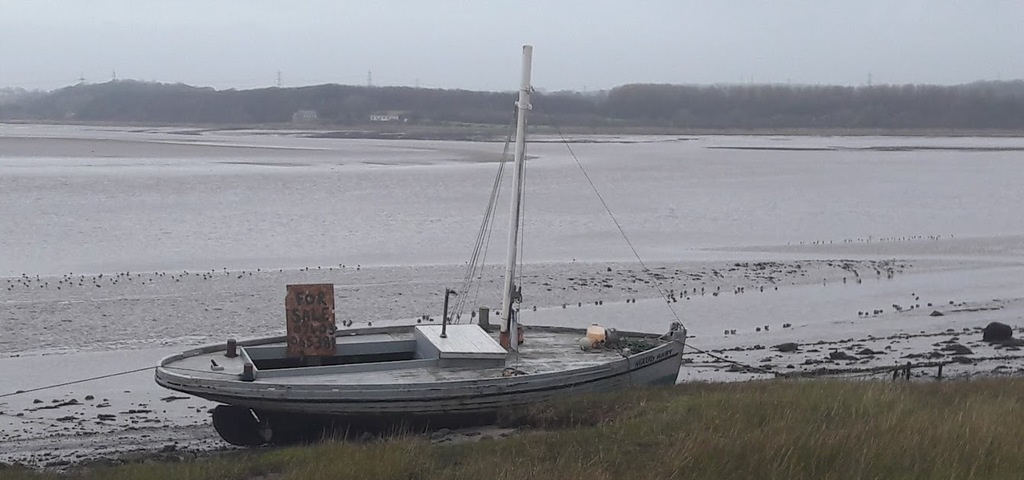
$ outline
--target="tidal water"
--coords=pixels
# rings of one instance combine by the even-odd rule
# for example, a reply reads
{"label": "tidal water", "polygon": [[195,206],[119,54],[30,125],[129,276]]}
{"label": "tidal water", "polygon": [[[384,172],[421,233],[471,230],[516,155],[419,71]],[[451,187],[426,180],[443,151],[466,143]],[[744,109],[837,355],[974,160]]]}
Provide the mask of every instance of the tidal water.
{"label": "tidal water", "polygon": [[[500,158],[503,144],[480,142],[350,140],[305,138],[303,132],[244,131],[210,132],[186,130],[0,125],[0,277],[158,270],[278,268],[344,264],[379,265],[459,264],[468,260]],[[694,137],[600,137],[570,144],[572,152],[559,139],[544,137],[529,145],[524,251],[527,262],[628,261],[634,256],[573,158],[573,152],[641,256],[659,261],[702,258],[715,249],[917,236],[990,236],[1024,234],[1024,138],[698,136]],[[502,199],[489,250],[491,262],[503,261],[508,208]]]}

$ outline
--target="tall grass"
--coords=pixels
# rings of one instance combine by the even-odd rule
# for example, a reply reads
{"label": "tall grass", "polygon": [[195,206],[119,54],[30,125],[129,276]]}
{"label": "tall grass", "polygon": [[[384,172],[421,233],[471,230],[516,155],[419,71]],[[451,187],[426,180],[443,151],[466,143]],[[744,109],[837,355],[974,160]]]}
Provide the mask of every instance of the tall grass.
{"label": "tall grass", "polygon": [[[1024,478],[1024,443],[1020,439],[1024,424],[1024,379],[922,384],[827,381],[771,381],[736,384],[695,384],[575,398],[552,404],[538,405],[502,417],[502,423],[524,427],[524,433],[506,439],[456,445],[431,445],[423,439],[411,437],[366,444],[337,442],[306,447],[256,451],[177,464],[142,464],[75,472],[73,477],[87,479],[248,479],[265,474],[274,479],[667,479],[671,478],[704,479],[835,479],[860,478],[902,479]],[[37,478],[36,474],[0,470],[0,479]]]}

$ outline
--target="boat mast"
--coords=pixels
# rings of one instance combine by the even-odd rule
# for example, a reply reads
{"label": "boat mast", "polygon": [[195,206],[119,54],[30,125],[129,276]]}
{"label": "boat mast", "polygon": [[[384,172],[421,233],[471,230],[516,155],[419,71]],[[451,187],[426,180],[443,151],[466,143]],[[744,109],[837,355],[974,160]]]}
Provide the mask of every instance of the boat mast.
{"label": "boat mast", "polygon": [[532,52],[532,45],[524,45],[522,56],[522,76],[517,105],[517,119],[516,140],[514,154],[513,187],[511,195],[510,220],[506,269],[504,281],[504,294],[501,311],[501,320],[500,325],[502,333],[507,335],[509,351],[518,351],[518,322],[517,313],[513,311],[513,304],[516,299],[516,287],[514,282],[518,235],[521,212],[522,182],[524,163],[526,127],[526,112],[531,109],[530,101]]}

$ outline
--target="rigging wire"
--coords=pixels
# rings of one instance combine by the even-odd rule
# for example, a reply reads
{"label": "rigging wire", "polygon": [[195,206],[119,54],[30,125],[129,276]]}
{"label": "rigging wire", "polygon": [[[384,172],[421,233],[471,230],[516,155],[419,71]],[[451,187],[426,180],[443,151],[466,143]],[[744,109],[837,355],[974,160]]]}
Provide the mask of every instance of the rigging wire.
{"label": "rigging wire", "polygon": [[[514,296],[512,302],[514,303],[518,297],[520,311],[514,311],[511,304],[508,306],[510,310],[509,315],[516,315],[516,321],[518,325],[522,325],[520,312],[523,307],[522,296],[522,291],[525,263],[524,264],[525,241],[526,192],[526,170],[525,166],[527,154],[527,144],[525,141],[527,135],[525,127],[523,132],[519,132],[524,138],[522,156],[522,162],[519,169],[520,183],[519,195],[520,203],[518,223],[519,223],[517,243],[519,251],[518,253],[519,267],[516,273],[516,279],[511,287],[515,290],[518,283],[518,295]],[[513,365],[519,365],[520,356],[519,348],[512,349],[513,355]],[[509,331],[509,342],[518,342],[518,332]]]}
{"label": "rigging wire", "polygon": [[[479,279],[486,264],[489,247],[494,228],[495,215],[501,193],[504,170],[508,163],[509,149],[512,139],[512,129],[510,124],[509,132],[506,136],[500,161],[499,170],[496,176],[488,208],[481,225],[482,233],[484,231],[482,255],[478,255],[478,258],[473,261],[477,264],[468,278],[464,290],[467,294],[461,300],[459,307],[459,316],[463,313],[465,306],[469,299],[468,293],[475,284],[475,290],[473,296],[473,304],[477,303],[483,282],[474,281]],[[514,113],[510,123],[515,121]],[[475,249],[479,251],[479,244]]]}
{"label": "rigging wire", "polygon": [[[504,166],[508,164],[509,155],[508,151],[511,144],[513,133],[515,129],[516,114],[513,110],[513,115],[509,127],[509,131],[507,135],[501,160],[502,164],[502,169],[497,180],[497,187],[493,195],[495,205],[491,207],[489,222],[486,239],[483,250],[483,254],[480,260],[479,272],[476,279],[480,279],[487,260],[490,242],[494,231],[494,223],[496,219],[495,213],[497,208],[497,199],[500,198],[502,177]],[[478,301],[482,287],[482,282],[475,282],[475,287],[472,305],[479,305]]]}
{"label": "rigging wire", "polygon": [[[650,269],[643,260],[634,246],[618,220],[613,213],[586,170],[571,147],[553,116],[544,111],[546,115],[573,159],[616,227],[624,240],[641,266],[644,273],[652,279],[651,283],[659,293],[677,322],[683,324],[682,320],[672,305],[670,299],[662,288],[658,279],[652,273]],[[728,359],[686,343],[685,346],[693,350],[724,362],[730,363],[750,370],[773,375],[777,374],[759,367]],[[539,106],[543,111],[543,102]]]}
{"label": "rigging wire", "polygon": [[[488,229],[487,236],[483,250],[483,254],[479,269],[479,272],[476,277],[478,279],[482,276],[483,270],[486,264],[486,260],[489,249],[490,240],[493,230],[494,218],[492,214],[490,225]],[[472,305],[478,305],[478,301],[482,285],[482,282],[475,282],[468,288],[473,289],[473,296]],[[460,304],[460,316],[465,304],[466,303]],[[468,300],[468,294],[467,296],[467,302]]]}
{"label": "rigging wire", "polygon": [[[524,258],[525,248],[525,228],[526,206],[526,170],[525,166],[527,155],[527,145],[524,140],[523,153],[523,159],[520,171],[520,204],[518,236],[517,243],[519,247],[518,257],[519,265],[516,278],[520,294],[523,285],[524,272],[525,266]],[[520,308],[522,308],[522,299],[521,295],[519,296]],[[525,129],[522,133],[525,139],[527,133]],[[517,321],[521,320],[521,317],[517,317]]]}
{"label": "rigging wire", "polygon": [[[482,269],[486,261],[486,257],[493,229],[494,215],[500,193],[504,169],[507,163],[509,146],[511,142],[513,130],[510,128],[505,140],[503,150],[500,158],[498,171],[495,177],[489,201],[479,228],[473,251],[460,287],[462,293],[458,296],[450,317],[457,324],[469,299],[469,293],[473,286],[475,278]],[[479,295],[480,285],[476,281],[476,294],[474,298],[474,303]],[[513,112],[512,122],[515,123],[515,112]]]}
{"label": "rigging wire", "polygon": [[486,258],[486,246],[489,242],[493,221],[493,214],[496,207],[496,201],[500,193],[504,168],[507,161],[508,148],[511,138],[511,132],[506,138],[499,164],[499,168],[493,184],[490,198],[480,225],[472,254],[460,289],[463,293],[456,301],[451,318],[458,320],[462,313],[474,278],[477,274],[477,270],[482,267],[481,250],[483,246],[484,262]]}
{"label": "rigging wire", "polygon": [[[604,198],[599,191],[588,173],[581,163],[552,115],[548,115],[548,117],[566,148],[604,208],[640,265],[644,272],[653,280],[651,283],[657,290],[666,303],[676,321],[682,323],[681,318],[672,306],[670,299],[643,260],[634,246],[618,220],[613,213]],[[540,108],[543,110],[543,103]]]}

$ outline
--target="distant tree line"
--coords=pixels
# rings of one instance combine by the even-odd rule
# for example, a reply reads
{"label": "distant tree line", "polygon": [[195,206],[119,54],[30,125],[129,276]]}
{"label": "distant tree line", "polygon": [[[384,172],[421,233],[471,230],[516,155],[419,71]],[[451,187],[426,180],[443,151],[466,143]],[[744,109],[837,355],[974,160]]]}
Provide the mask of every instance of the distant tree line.
{"label": "distant tree line", "polygon": [[827,128],[884,129],[946,128],[959,129],[1024,129],[1024,81],[979,83],[955,86],[911,85],[890,85],[863,87],[762,85],[732,86],[627,85],[611,90],[604,104],[604,110],[610,117],[640,121],[644,123],[687,128]]}
{"label": "distant tree line", "polygon": [[0,105],[24,101],[28,99],[40,97],[45,94],[45,92],[37,91],[30,91],[23,88],[13,87],[0,88]]}
{"label": "distant tree line", "polygon": [[[708,86],[631,84],[592,94],[573,92],[538,93],[534,100],[533,123],[580,127],[656,127],[686,129],[989,129],[1012,130],[1024,128],[1024,80],[1001,82],[982,82],[953,86],[911,85],[884,85],[863,87],[786,85],[712,85]],[[0,106],[0,120],[197,124],[283,124],[291,122],[296,111],[316,111],[316,123],[342,126],[368,124],[372,115],[382,112],[399,112],[404,123],[437,125],[450,124],[502,124],[510,122],[515,93],[392,87],[372,87],[337,85],[241,90],[217,90],[178,84],[165,84],[124,80],[97,84],[71,86],[43,94],[6,95]]]}

